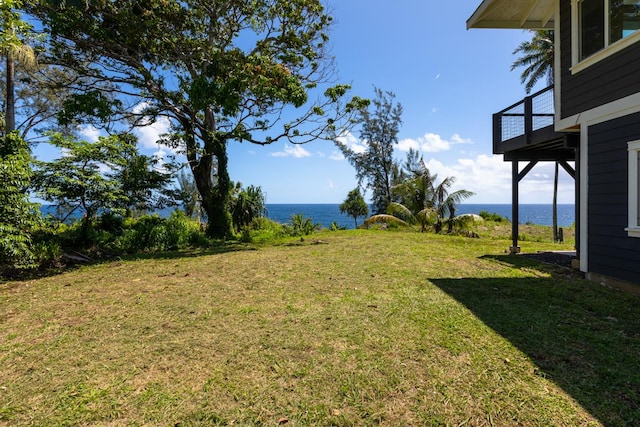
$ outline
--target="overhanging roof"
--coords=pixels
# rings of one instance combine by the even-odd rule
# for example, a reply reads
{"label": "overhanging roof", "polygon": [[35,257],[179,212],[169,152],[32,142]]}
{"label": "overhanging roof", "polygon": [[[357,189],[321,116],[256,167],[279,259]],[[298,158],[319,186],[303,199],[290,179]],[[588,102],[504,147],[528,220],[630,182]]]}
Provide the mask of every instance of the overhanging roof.
{"label": "overhanging roof", "polygon": [[467,21],[467,29],[476,28],[535,29],[553,29],[556,4],[555,0],[483,0],[475,12]]}

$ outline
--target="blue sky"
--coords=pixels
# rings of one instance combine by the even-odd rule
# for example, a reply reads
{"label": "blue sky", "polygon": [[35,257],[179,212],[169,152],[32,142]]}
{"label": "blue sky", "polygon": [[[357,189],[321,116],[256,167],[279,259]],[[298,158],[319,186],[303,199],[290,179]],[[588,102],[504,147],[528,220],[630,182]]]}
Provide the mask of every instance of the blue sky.
{"label": "blue sky", "polygon": [[[518,71],[510,71],[514,50],[522,41],[531,39],[531,34],[520,30],[466,30],[466,20],[479,4],[481,0],[447,1],[399,0],[392,4],[379,0],[332,0],[327,4],[336,20],[330,38],[340,81],[352,85],[354,95],[372,98],[374,87],[393,92],[404,110],[396,157],[403,160],[408,147],[418,148],[430,169],[440,177],[453,176],[457,177],[457,186],[477,193],[467,203],[511,203],[511,165],[492,153],[491,115],[525,97]],[[340,203],[356,185],[355,171],[331,142],[317,141],[299,147],[281,142],[266,147],[234,142],[229,143],[229,171],[233,180],[248,185],[260,185],[267,196],[267,203]],[[520,186],[522,203],[552,203],[553,163],[537,165]],[[163,150],[154,143],[164,124],[159,123],[152,127],[139,131],[140,145],[149,153]],[[573,180],[561,169],[559,202],[574,203]],[[87,138],[96,137],[91,131],[86,131]]]}

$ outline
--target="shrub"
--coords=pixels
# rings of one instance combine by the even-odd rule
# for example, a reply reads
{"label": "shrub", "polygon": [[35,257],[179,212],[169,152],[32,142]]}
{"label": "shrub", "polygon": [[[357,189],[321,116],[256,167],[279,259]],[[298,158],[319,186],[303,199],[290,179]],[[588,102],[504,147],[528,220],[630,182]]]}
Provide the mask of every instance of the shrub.
{"label": "shrub", "polygon": [[36,266],[30,233],[39,226],[41,219],[40,211],[37,206],[29,201],[29,194],[27,190],[30,184],[32,174],[30,165],[31,157],[27,144],[15,132],[9,134],[4,138],[0,139],[0,180],[3,184],[0,188],[0,273],[4,270],[32,268]]}
{"label": "shrub", "polygon": [[[288,235],[283,225],[267,218],[263,217],[258,217],[253,220],[248,227],[243,228],[239,237],[240,241],[247,243],[251,242],[256,243],[264,243],[273,242]],[[248,237],[245,233],[249,233]]]}
{"label": "shrub", "polygon": [[294,236],[301,236],[308,235],[312,233],[319,228],[319,224],[314,224],[311,218],[305,218],[303,214],[294,214],[291,218],[291,224],[287,225],[286,229],[289,235]]}
{"label": "shrub", "polygon": [[487,211],[482,210],[484,211],[480,211],[478,215],[484,219],[488,221],[501,222],[508,222],[510,221],[506,218],[496,213],[490,213]]}
{"label": "shrub", "polygon": [[34,243],[34,253],[37,264],[42,268],[48,268],[53,267],[59,264],[63,255],[63,251],[58,241],[54,240],[48,240]]}
{"label": "shrub", "polygon": [[161,218],[157,215],[146,215],[134,220],[125,220],[125,231],[116,244],[119,249],[126,252],[175,250],[188,246],[208,246],[208,241],[200,231],[198,222],[188,218],[182,210],[175,210],[169,218]]}
{"label": "shrub", "polygon": [[341,226],[336,222],[335,221],[330,224],[329,230],[332,231],[346,230],[346,227],[342,226]]}
{"label": "shrub", "polygon": [[124,231],[124,217],[116,213],[110,211],[102,214],[99,219],[96,227],[101,230],[103,230],[113,234],[117,236],[121,235]]}

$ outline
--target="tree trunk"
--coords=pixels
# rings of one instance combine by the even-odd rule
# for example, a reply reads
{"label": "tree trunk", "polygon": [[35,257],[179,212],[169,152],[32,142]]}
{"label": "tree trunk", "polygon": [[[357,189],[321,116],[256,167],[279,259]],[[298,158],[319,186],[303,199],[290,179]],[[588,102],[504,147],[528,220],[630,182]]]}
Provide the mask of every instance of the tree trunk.
{"label": "tree trunk", "polygon": [[455,214],[455,209],[452,205],[449,209],[450,212],[448,226],[448,233],[452,233],[453,231],[454,222]]}
{"label": "tree trunk", "polygon": [[558,162],[555,162],[554,190],[553,199],[552,215],[553,229],[553,239],[554,243],[558,243],[559,240],[558,235],[557,211],[557,206],[558,184],[559,166]]}
{"label": "tree trunk", "polygon": [[[198,146],[193,126],[188,118],[182,118],[180,122],[184,132],[187,159],[191,169],[200,198],[200,208],[207,214],[207,235],[213,238],[226,239],[233,235],[231,215],[229,211],[230,189],[230,181],[227,168],[228,164],[226,141],[218,139],[215,134],[213,121],[209,121],[208,125],[212,130],[205,136],[203,153],[198,157]],[[215,185],[213,180],[214,171],[216,176]]]}
{"label": "tree trunk", "polygon": [[15,84],[15,67],[12,53],[10,49],[6,52],[6,105],[5,128],[5,135],[15,130],[15,92],[14,88]]}
{"label": "tree trunk", "polygon": [[233,226],[231,214],[229,209],[230,205],[230,198],[231,182],[228,172],[228,161],[226,141],[214,141],[214,155],[217,161],[217,183],[210,196],[205,200],[203,196],[203,206],[208,216],[207,233],[210,237],[222,239],[226,239],[233,236]]}

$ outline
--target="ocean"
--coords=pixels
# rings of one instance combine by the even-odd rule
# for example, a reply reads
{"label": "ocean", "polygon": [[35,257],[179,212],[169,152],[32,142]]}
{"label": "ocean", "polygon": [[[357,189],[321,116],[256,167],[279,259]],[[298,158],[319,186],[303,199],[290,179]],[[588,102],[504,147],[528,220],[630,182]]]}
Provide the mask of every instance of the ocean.
{"label": "ocean", "polygon": [[[327,228],[335,221],[339,226],[349,229],[355,228],[353,218],[339,212],[339,204],[267,204],[267,217],[281,223],[289,223],[293,214],[301,214],[306,218],[310,218],[315,223]],[[520,209],[520,223],[528,223],[552,226],[552,205],[540,204],[521,204]],[[477,214],[482,211],[496,214],[511,219],[511,204],[460,204],[456,213],[461,214],[472,213]],[[562,227],[570,226],[575,223],[575,208],[573,204],[560,204],[558,208],[558,225]],[[44,214],[56,212],[53,206],[42,205],[42,210]],[[171,208],[160,211],[160,216],[167,216],[175,209]],[[359,217],[358,224],[362,224],[364,218]]]}
{"label": "ocean", "polygon": [[[267,204],[267,217],[275,221],[283,223],[290,222],[291,216],[295,214],[301,214],[324,227],[328,228],[332,222],[349,229],[354,229],[354,219],[339,212],[339,204]],[[521,204],[519,213],[520,223],[528,223],[552,226],[552,205],[540,204]],[[512,216],[511,204],[460,204],[456,212],[457,215],[469,213],[477,214],[482,211],[486,211],[490,213],[495,213],[510,220]],[[567,227],[575,223],[575,206],[571,204],[558,204],[558,226]],[[358,225],[363,222],[364,218],[358,218]]]}

